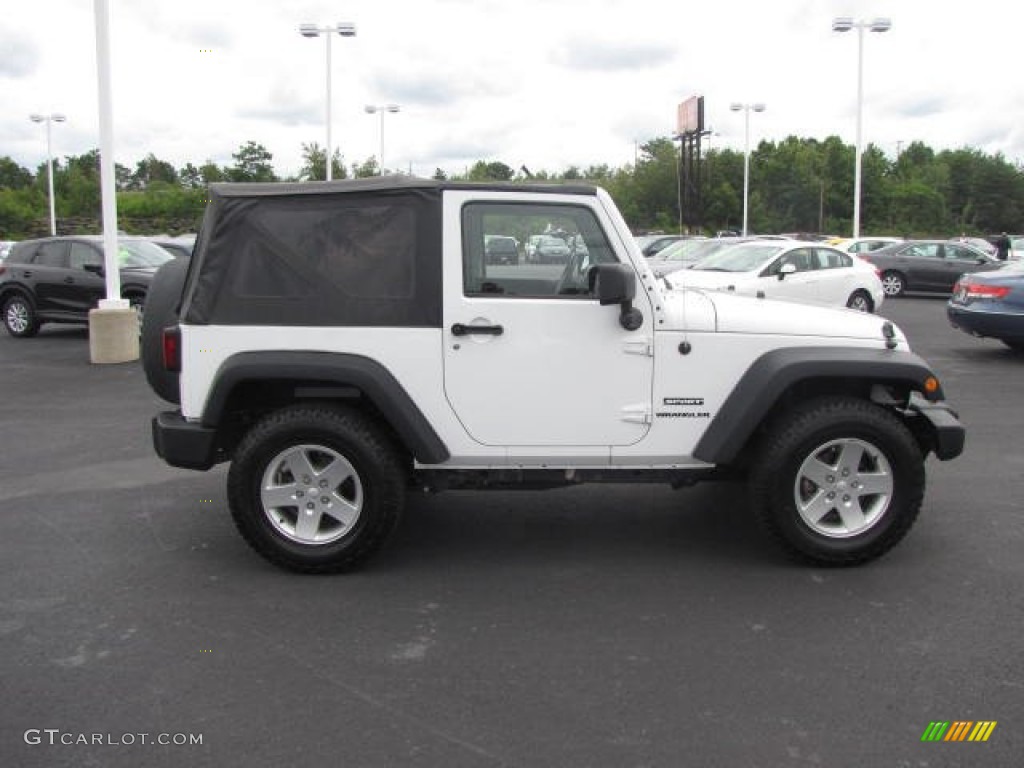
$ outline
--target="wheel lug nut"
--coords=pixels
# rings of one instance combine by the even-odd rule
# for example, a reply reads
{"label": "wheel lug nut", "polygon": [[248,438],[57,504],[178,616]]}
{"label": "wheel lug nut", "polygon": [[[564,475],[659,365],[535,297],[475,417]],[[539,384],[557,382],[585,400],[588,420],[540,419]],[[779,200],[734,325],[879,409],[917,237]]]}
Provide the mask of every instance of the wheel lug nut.
{"label": "wheel lug nut", "polygon": [[843,477],[845,477],[849,476],[850,473],[848,469],[843,469],[842,472]]}
{"label": "wheel lug nut", "polygon": [[844,495],[843,500],[843,501],[848,503],[851,499],[851,497],[847,495]]}
{"label": "wheel lug nut", "polygon": [[321,498],[321,503],[326,505],[330,502],[329,498],[330,497],[324,496],[322,497]]}
{"label": "wheel lug nut", "polygon": [[324,489],[328,486],[328,481],[325,479],[321,479],[319,482],[319,487]]}
{"label": "wheel lug nut", "polygon": [[296,498],[301,498],[304,496],[304,492],[302,491],[297,491],[296,494]]}
{"label": "wheel lug nut", "polygon": [[313,502],[309,502],[306,506],[308,510],[312,511],[315,507],[315,505]]}
{"label": "wheel lug nut", "polygon": [[830,475],[826,477],[827,482],[831,484],[835,482],[835,477],[831,475]]}
{"label": "wheel lug nut", "polygon": [[304,484],[308,484],[311,482],[311,478],[307,475],[304,475],[302,479],[302,480]]}

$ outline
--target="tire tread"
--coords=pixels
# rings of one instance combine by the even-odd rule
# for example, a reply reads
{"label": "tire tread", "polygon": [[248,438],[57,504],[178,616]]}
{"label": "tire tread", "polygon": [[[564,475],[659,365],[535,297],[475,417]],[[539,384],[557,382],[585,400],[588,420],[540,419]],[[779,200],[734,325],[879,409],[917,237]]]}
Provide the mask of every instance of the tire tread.
{"label": "tire tread", "polygon": [[[801,405],[777,417],[760,445],[749,482],[750,495],[756,518],[763,530],[792,558],[800,562],[823,566],[854,566],[876,559],[900,542],[916,521],[923,501],[925,488],[924,455],[912,434],[898,418],[874,403],[859,398],[834,396],[820,398]],[[887,516],[895,515],[896,519],[872,536],[866,545],[858,548],[809,548],[805,542],[796,540],[787,530],[775,501],[779,474],[796,449],[822,428],[845,422],[887,434],[899,456],[887,456],[898,473],[897,464],[907,476],[894,491],[893,507],[886,512]]]}
{"label": "tire tread", "polygon": [[[251,547],[270,562],[291,571],[312,574],[342,573],[355,569],[380,549],[398,524],[404,504],[405,472],[398,452],[385,433],[368,417],[354,408],[322,404],[288,406],[269,414],[248,431],[237,447],[228,477],[228,495],[232,516],[238,530]],[[378,474],[380,482],[367,489],[368,502],[358,525],[363,527],[354,540],[342,548],[325,545],[338,551],[328,557],[304,557],[276,544],[276,536],[265,529],[266,522],[255,523],[252,518],[264,516],[260,499],[250,499],[253,465],[266,445],[304,431],[330,435],[349,445],[346,457],[352,462],[354,452],[364,454],[360,476],[364,484],[368,483],[367,473]],[[262,474],[262,466],[256,468]]]}

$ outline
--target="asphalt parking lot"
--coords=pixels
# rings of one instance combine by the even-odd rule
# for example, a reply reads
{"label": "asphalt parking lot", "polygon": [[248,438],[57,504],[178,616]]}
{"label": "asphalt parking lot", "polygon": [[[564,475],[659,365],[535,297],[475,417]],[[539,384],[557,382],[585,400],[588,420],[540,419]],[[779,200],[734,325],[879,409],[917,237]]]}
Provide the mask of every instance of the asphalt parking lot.
{"label": "asphalt parking lot", "polygon": [[[854,570],[826,570],[792,565],[754,528],[739,488],[714,484],[678,491],[658,486],[585,487],[548,492],[454,493],[414,499],[393,542],[366,570],[342,577],[299,577],[273,568],[249,550],[227,515],[223,467],[203,474],[168,468],[151,453],[148,418],[164,405],[149,391],[139,365],[90,366],[85,329],[52,326],[30,341],[0,335],[0,494],[4,587],[0,608],[3,685],[0,765],[19,766],[821,766],[1018,766],[1024,763],[1024,531],[1021,475],[1024,465],[1024,356],[949,328],[941,299],[913,297],[887,301],[882,313],[903,326],[917,352],[933,364],[968,430],[968,450],[954,463],[928,462],[929,486],[922,517],[906,540],[882,560]],[[932,721],[997,721],[986,743],[921,742]]]}

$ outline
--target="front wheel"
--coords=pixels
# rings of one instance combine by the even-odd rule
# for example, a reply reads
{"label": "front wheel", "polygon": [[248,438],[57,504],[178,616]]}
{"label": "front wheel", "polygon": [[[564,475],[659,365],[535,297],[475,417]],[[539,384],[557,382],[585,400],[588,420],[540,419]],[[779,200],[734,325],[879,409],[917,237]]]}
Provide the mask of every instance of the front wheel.
{"label": "front wheel", "polygon": [[228,476],[228,496],[234,522],[247,542],[266,559],[287,569],[309,574],[349,571],[365,561],[380,548],[399,520],[405,497],[405,475],[399,455],[381,429],[357,410],[323,405],[288,407],[268,415],[248,432],[239,445]]}
{"label": "front wheel", "polygon": [[30,301],[21,295],[13,295],[3,303],[3,321],[6,329],[11,336],[22,338],[34,336],[38,332],[40,324],[38,317]]}
{"label": "front wheel", "polygon": [[849,397],[831,397],[810,401],[776,420],[760,446],[750,478],[751,501],[760,524],[793,558],[819,565],[857,565],[875,559],[896,545],[912,527],[920,510],[925,488],[924,455],[911,433],[899,418],[874,403]]}

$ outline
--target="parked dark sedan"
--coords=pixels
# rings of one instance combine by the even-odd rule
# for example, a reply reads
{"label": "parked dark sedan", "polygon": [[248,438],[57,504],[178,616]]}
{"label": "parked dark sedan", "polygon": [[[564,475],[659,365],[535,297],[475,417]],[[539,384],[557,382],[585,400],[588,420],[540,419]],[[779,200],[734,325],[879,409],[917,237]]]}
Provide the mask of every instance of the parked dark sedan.
{"label": "parked dark sedan", "polygon": [[958,278],[963,274],[998,269],[1002,263],[969,245],[939,240],[915,240],[899,243],[859,255],[863,259],[873,264],[879,271],[886,296],[898,296],[907,291],[951,292]]}
{"label": "parked dark sedan", "polygon": [[[4,263],[0,267],[0,305],[6,330],[15,337],[29,337],[35,335],[42,323],[82,323],[88,321],[88,313],[105,295],[102,238],[97,236],[77,236],[73,237],[51,237],[17,243]],[[141,312],[154,273],[158,267],[175,258],[167,251],[143,238],[119,237],[118,242],[118,255],[122,296]]]}
{"label": "parked dark sedan", "polygon": [[954,327],[974,336],[996,338],[1015,350],[1024,351],[1024,263],[1013,262],[1000,269],[982,274],[965,275],[955,286],[952,297],[947,304],[947,316]]}

